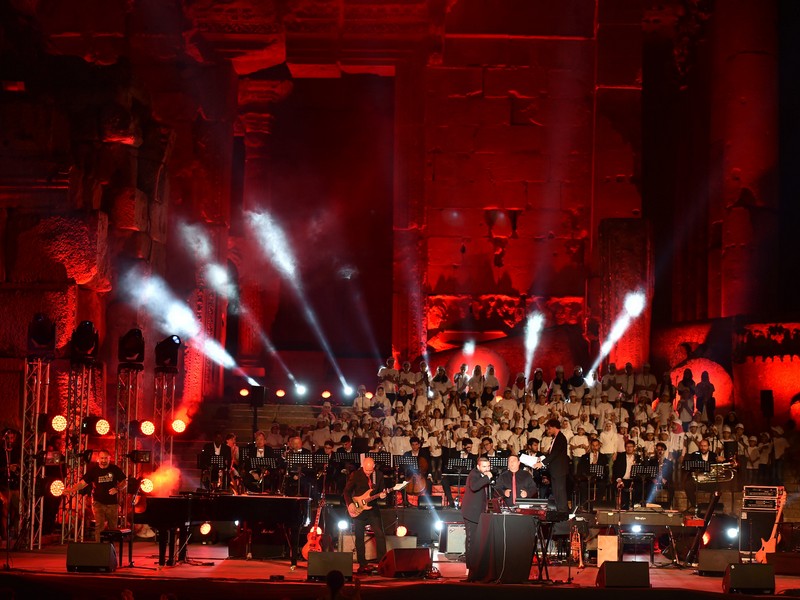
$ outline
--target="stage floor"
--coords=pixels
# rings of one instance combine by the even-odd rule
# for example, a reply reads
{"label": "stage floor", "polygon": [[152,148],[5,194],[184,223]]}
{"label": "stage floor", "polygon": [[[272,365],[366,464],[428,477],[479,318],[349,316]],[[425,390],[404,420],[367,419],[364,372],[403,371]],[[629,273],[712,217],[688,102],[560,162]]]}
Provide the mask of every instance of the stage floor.
{"label": "stage floor", "polygon": [[[123,588],[132,590],[136,600],[159,600],[161,593],[173,592],[179,599],[201,600],[207,598],[321,598],[324,594],[324,584],[306,582],[306,566],[302,561],[294,571],[287,560],[248,560],[227,558],[227,546],[222,544],[210,546],[191,544],[188,550],[190,563],[158,568],[155,542],[137,541],[134,545],[134,567],[126,566],[111,574],[66,573],[66,546],[54,545],[39,551],[10,553],[9,568],[0,573],[0,599],[4,600],[12,589],[18,598],[57,597],[62,600],[119,598]],[[360,577],[362,598],[393,596],[421,600],[428,598],[465,600],[483,598],[494,589],[505,595],[515,590],[545,594],[554,593],[597,598],[610,598],[630,590],[611,589],[602,590],[595,587],[597,567],[570,570],[565,566],[549,566],[551,583],[536,583],[538,568],[534,565],[529,583],[510,585],[464,583],[466,572],[464,563],[434,551],[434,565],[442,575],[440,579]],[[650,598],[666,598],[677,592],[697,598],[722,592],[722,578],[700,576],[692,569],[675,567],[657,554],[656,565],[649,568],[652,591],[647,593]],[[797,576],[776,576],[776,594],[800,595],[800,572]],[[648,556],[626,556],[625,560],[647,561]],[[4,564],[6,554],[0,554]],[[282,577],[282,581],[270,581]]]}

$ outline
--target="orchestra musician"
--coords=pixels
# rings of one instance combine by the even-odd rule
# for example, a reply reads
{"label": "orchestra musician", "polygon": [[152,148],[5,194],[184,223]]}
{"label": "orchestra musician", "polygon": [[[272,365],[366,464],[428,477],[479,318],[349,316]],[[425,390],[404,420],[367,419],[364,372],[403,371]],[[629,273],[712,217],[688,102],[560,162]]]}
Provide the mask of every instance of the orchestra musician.
{"label": "orchestra musician", "polygon": [[[443,491],[449,506],[454,506],[454,500],[452,495],[451,486],[456,485],[460,483],[464,483],[466,473],[460,475],[456,474],[446,474],[442,476],[442,483]],[[462,449],[457,453],[451,453],[449,458],[456,458],[470,461],[470,470],[475,466],[475,456],[472,452],[473,442],[471,438],[466,437],[461,440]]]}
{"label": "orchestra musician", "polygon": [[647,503],[652,503],[658,492],[664,490],[667,494],[667,509],[672,507],[674,495],[674,491],[672,483],[673,469],[673,462],[666,457],[667,445],[663,442],[658,442],[655,446],[655,456],[649,460],[649,464],[655,464],[657,468],[656,477],[649,482],[647,494]]}
{"label": "orchestra musician", "polygon": [[[230,470],[232,463],[232,448],[225,442],[224,433],[220,430],[216,430],[214,434],[213,440],[205,444],[202,449],[199,462],[202,472],[202,479],[207,489],[222,490],[228,489]],[[220,459],[212,459],[212,457],[221,457],[222,465],[214,464]]]}
{"label": "orchestra musician", "polygon": [[[699,451],[684,455],[684,461],[705,461],[708,465],[724,461],[724,457],[720,456],[710,450],[710,445],[708,439],[703,439],[698,442]],[[697,508],[696,499],[697,484],[691,474],[688,470],[685,475],[685,484],[684,488],[687,496],[687,509]]]}
{"label": "orchestra musician", "polygon": [[[376,505],[377,499],[373,499],[369,504],[370,509],[364,510],[357,516],[352,518],[354,529],[356,554],[359,565],[358,574],[367,574],[372,572],[367,563],[365,547],[365,528],[369,524],[376,539],[377,557],[379,561],[386,552],[385,534],[383,528],[380,512]],[[385,498],[387,494],[385,487],[383,473],[375,469],[375,464],[373,458],[365,457],[360,468],[352,473],[349,477],[343,492],[345,501],[348,506],[353,503],[353,498],[362,496],[370,491],[369,496],[377,495],[381,498]]]}
{"label": "orchestra musician", "polygon": [[589,445],[589,451],[580,458],[578,466],[578,480],[579,500],[581,504],[585,502],[592,502],[596,500],[596,490],[599,482],[601,489],[605,489],[606,482],[605,477],[598,478],[592,475],[590,465],[602,465],[605,469],[607,466],[606,459],[600,452],[601,444],[599,439],[593,438]]}
{"label": "orchestra musician", "polygon": [[266,434],[262,431],[257,431],[254,435],[254,443],[239,451],[242,456],[240,472],[245,490],[252,493],[263,493],[276,488],[279,476],[279,467],[271,471],[263,465],[263,460],[261,465],[254,464],[254,459],[274,458],[280,462],[279,454],[274,452],[266,443]]}
{"label": "orchestra musician", "polygon": [[616,483],[618,491],[623,490],[620,509],[627,510],[631,509],[633,504],[641,503],[641,482],[637,479],[633,478],[632,473],[633,466],[639,463],[639,457],[636,451],[636,443],[632,440],[625,441],[625,450],[624,454],[618,455],[613,467],[613,478]]}

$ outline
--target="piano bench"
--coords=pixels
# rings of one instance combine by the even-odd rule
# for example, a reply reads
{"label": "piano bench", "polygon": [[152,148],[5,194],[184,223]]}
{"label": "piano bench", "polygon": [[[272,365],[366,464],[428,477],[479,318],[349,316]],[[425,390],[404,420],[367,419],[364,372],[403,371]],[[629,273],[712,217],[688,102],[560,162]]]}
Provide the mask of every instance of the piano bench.
{"label": "piano bench", "polygon": [[105,530],[100,533],[100,541],[114,543],[119,542],[119,567],[123,567],[124,547],[124,542],[128,540],[129,546],[129,560],[132,560],[132,531],[129,527],[124,529],[109,529]]}
{"label": "piano bench", "polygon": [[654,556],[655,534],[648,532],[635,533],[629,532],[625,532],[620,535],[620,543],[623,548],[623,555],[624,553],[624,545],[634,545],[634,554],[637,554],[637,547],[641,545],[649,545],[649,549],[650,565],[654,564]]}

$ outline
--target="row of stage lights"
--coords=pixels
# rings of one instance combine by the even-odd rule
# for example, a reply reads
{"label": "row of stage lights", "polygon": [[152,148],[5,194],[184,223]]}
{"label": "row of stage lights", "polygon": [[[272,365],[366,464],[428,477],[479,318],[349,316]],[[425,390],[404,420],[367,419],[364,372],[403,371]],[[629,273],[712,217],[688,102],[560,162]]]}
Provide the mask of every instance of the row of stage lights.
{"label": "row of stage lights", "polygon": [[[241,398],[246,398],[251,401],[263,399],[265,400],[268,393],[267,389],[260,386],[251,385],[240,388],[238,393]],[[296,397],[305,397],[308,392],[307,386],[300,384],[294,388]],[[285,398],[289,392],[283,388],[278,388],[273,393],[276,398]],[[334,395],[330,390],[326,389],[320,393],[320,397],[325,400],[329,399]],[[351,396],[354,392],[353,388],[348,386],[342,390],[345,396]],[[366,392],[365,397],[372,400],[373,392]]]}
{"label": "row of stage lights", "polygon": [[[81,434],[93,437],[105,437],[112,433],[110,422],[105,418],[98,416],[89,416],[82,419],[80,427]],[[40,432],[46,428],[52,433],[64,433],[67,428],[67,418],[63,415],[59,414],[50,418],[46,415],[39,415],[39,426]],[[127,433],[132,438],[152,436],[155,432],[155,422],[146,419],[130,421]],[[186,431],[187,423],[182,419],[173,419],[169,429],[171,434],[180,434]]]}

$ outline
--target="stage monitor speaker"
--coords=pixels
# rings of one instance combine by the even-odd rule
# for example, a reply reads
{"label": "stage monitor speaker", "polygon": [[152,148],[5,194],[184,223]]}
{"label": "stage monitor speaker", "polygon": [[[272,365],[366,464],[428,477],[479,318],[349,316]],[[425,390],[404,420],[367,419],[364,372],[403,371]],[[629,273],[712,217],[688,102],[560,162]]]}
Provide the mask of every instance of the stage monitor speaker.
{"label": "stage monitor speaker", "polygon": [[105,542],[96,543],[92,542],[88,543],[69,543],[67,549],[67,557],[66,566],[68,572],[114,572],[117,567],[117,555],[113,544]]}
{"label": "stage monitor speaker", "polygon": [[703,548],[699,549],[698,575],[723,576],[729,565],[740,563],[740,554],[738,550],[732,549],[710,549]]}
{"label": "stage monitor speaker", "polygon": [[762,414],[768,420],[773,418],[774,414],[774,397],[773,390],[769,389],[767,390],[760,390],[760,406]]}
{"label": "stage monitor speaker", "polygon": [[378,566],[379,574],[385,577],[395,577],[424,576],[432,567],[432,560],[429,548],[404,548],[400,549],[389,550],[380,562]]}
{"label": "stage monitor speaker", "polygon": [[[375,539],[372,534],[365,534],[365,559],[368,561],[377,559],[377,547]],[[342,534],[341,550],[350,554],[354,560],[356,555],[355,544],[355,534]]]}
{"label": "stage monitor speaker", "polygon": [[649,571],[649,563],[645,562],[637,562],[605,561],[601,566],[598,572],[596,580],[596,586],[603,588],[650,588]]}
{"label": "stage monitor speaker", "polygon": [[346,580],[352,580],[353,570],[353,556],[351,552],[310,552],[308,559],[307,580],[312,581],[324,581],[329,572],[335,570],[341,571]]}
{"label": "stage monitor speaker", "polygon": [[750,564],[730,564],[723,577],[722,587],[723,593],[740,593],[773,595],[775,591],[775,573],[774,566],[770,564],[763,564],[754,563]]}

